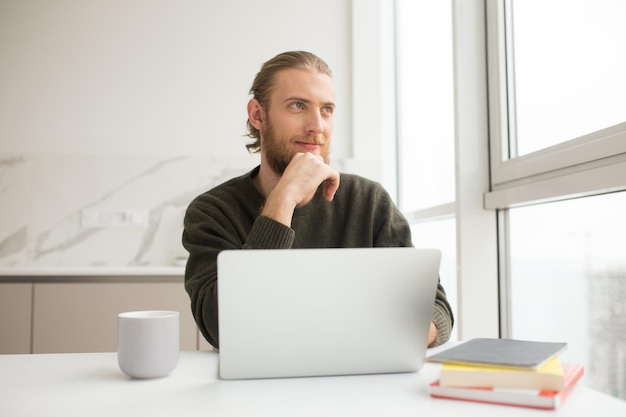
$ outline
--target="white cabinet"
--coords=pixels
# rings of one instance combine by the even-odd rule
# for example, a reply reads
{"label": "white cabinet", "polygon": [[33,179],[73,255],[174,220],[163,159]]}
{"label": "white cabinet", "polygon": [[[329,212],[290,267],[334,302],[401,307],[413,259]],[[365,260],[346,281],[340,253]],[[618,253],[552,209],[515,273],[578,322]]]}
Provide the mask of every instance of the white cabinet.
{"label": "white cabinet", "polygon": [[0,283],[0,354],[15,354],[30,353],[31,338],[32,284],[28,283]]}
{"label": "white cabinet", "polygon": [[191,314],[189,299],[181,282],[138,282],[72,282],[34,283],[33,330],[32,353],[90,352],[117,351],[117,314],[124,311],[145,310],[175,310],[180,312],[181,327],[181,350],[198,350],[198,332]]}

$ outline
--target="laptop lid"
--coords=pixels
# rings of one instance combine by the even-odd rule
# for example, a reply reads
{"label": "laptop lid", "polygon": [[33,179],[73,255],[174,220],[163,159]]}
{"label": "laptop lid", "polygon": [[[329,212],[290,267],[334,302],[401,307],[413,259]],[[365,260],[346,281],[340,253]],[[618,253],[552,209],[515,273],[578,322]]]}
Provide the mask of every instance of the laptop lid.
{"label": "laptop lid", "polygon": [[433,249],[399,248],[345,248],[341,249],[242,250],[223,250],[218,256],[218,290],[220,345],[220,376],[224,379],[262,378],[409,372],[422,369],[438,279],[440,251]]}

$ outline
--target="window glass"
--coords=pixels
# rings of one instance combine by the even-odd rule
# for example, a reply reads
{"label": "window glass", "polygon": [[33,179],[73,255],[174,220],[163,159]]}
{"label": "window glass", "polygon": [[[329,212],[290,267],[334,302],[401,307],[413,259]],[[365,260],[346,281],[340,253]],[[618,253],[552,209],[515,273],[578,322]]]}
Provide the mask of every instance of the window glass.
{"label": "window glass", "polygon": [[626,246],[626,192],[623,192],[514,209],[510,209],[510,242],[512,338],[533,339],[568,342],[568,348],[562,355],[563,361],[582,363],[586,367],[583,383],[611,395],[626,399]]}
{"label": "window glass", "polygon": [[517,157],[522,155],[600,130],[626,121],[626,106],[623,101],[626,94],[626,26],[626,1],[619,0],[511,0],[512,14],[512,32],[507,33],[513,39],[514,79],[514,102],[516,130]]}
{"label": "window glass", "polygon": [[451,1],[398,0],[396,4],[397,56],[398,131],[399,203],[402,210],[409,211],[439,205],[454,201],[455,186],[453,88],[452,35]]}
{"label": "window glass", "polygon": [[[457,305],[456,282],[456,229],[455,218],[451,218],[433,221],[415,223],[411,225],[412,235],[414,246],[420,248],[435,248],[441,250],[442,256],[440,270],[440,279],[456,318]],[[457,336],[458,320],[453,328],[451,340],[457,340]]]}

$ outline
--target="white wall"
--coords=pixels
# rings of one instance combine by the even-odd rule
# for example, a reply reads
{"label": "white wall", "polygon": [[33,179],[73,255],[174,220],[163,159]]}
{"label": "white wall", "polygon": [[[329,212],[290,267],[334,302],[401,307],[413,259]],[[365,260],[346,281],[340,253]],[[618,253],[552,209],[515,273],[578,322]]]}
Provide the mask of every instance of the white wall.
{"label": "white wall", "polygon": [[209,1],[203,0],[0,0],[0,126],[1,152],[12,154],[48,153],[55,154],[182,155],[245,156],[245,108],[252,79],[263,62],[280,52],[293,49],[310,50],[325,59],[334,71],[338,105],[333,153],[340,157],[350,156],[351,148],[351,5],[349,0],[325,0],[309,1],[275,0],[270,1],[248,0]]}
{"label": "white wall", "polygon": [[[384,0],[329,0],[305,1],[282,0],[262,1],[256,0],[0,0],[0,267],[59,266],[169,265],[181,254],[180,239],[184,209],[192,197],[225,179],[244,172],[258,162],[245,151],[245,108],[252,79],[264,61],[285,50],[306,49],[323,57],[333,69],[338,103],[332,157],[349,170],[381,173],[379,161],[372,172],[367,163],[353,162],[353,128],[361,119],[353,110],[353,38],[368,29],[369,22],[362,20],[355,35],[352,24],[353,7],[359,8],[362,19],[378,19],[376,12]],[[116,214],[132,209],[148,215],[147,222],[129,227],[85,228],[85,213],[95,210]],[[359,84],[379,89],[380,80],[368,83],[369,65],[358,67]],[[362,155],[376,154],[377,143],[360,134],[370,147]],[[378,47],[368,59],[376,61]],[[370,129],[378,139],[379,129]]]}

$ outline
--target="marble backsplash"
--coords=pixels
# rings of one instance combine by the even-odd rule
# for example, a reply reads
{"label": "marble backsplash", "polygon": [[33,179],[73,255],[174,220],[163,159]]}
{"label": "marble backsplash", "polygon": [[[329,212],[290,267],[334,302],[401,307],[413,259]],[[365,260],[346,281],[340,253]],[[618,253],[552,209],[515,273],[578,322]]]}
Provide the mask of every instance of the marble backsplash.
{"label": "marble backsplash", "polygon": [[[248,171],[258,163],[258,156],[245,156],[241,158],[132,156],[109,155],[0,155],[0,268],[37,267],[83,267],[172,266],[187,256],[181,243],[182,225],[184,213],[190,201],[197,195],[230,178]],[[116,215],[127,212],[144,214],[142,220],[133,224],[110,222],[105,226],[90,223],[86,217],[93,212]]]}
{"label": "marble backsplash", "polygon": [[[180,266],[188,256],[181,243],[185,210],[194,197],[233,177],[244,174],[259,163],[259,155],[246,155],[236,158],[197,156],[166,157],[158,156],[59,154],[30,154],[16,155],[0,154],[0,269],[9,270],[24,268],[99,268]],[[375,178],[379,170],[379,161],[356,161],[352,159],[333,159],[332,165],[338,170],[358,173]],[[93,224],[94,213],[112,217],[107,225]],[[139,213],[140,221],[133,219],[118,219],[114,217],[128,214]]]}

